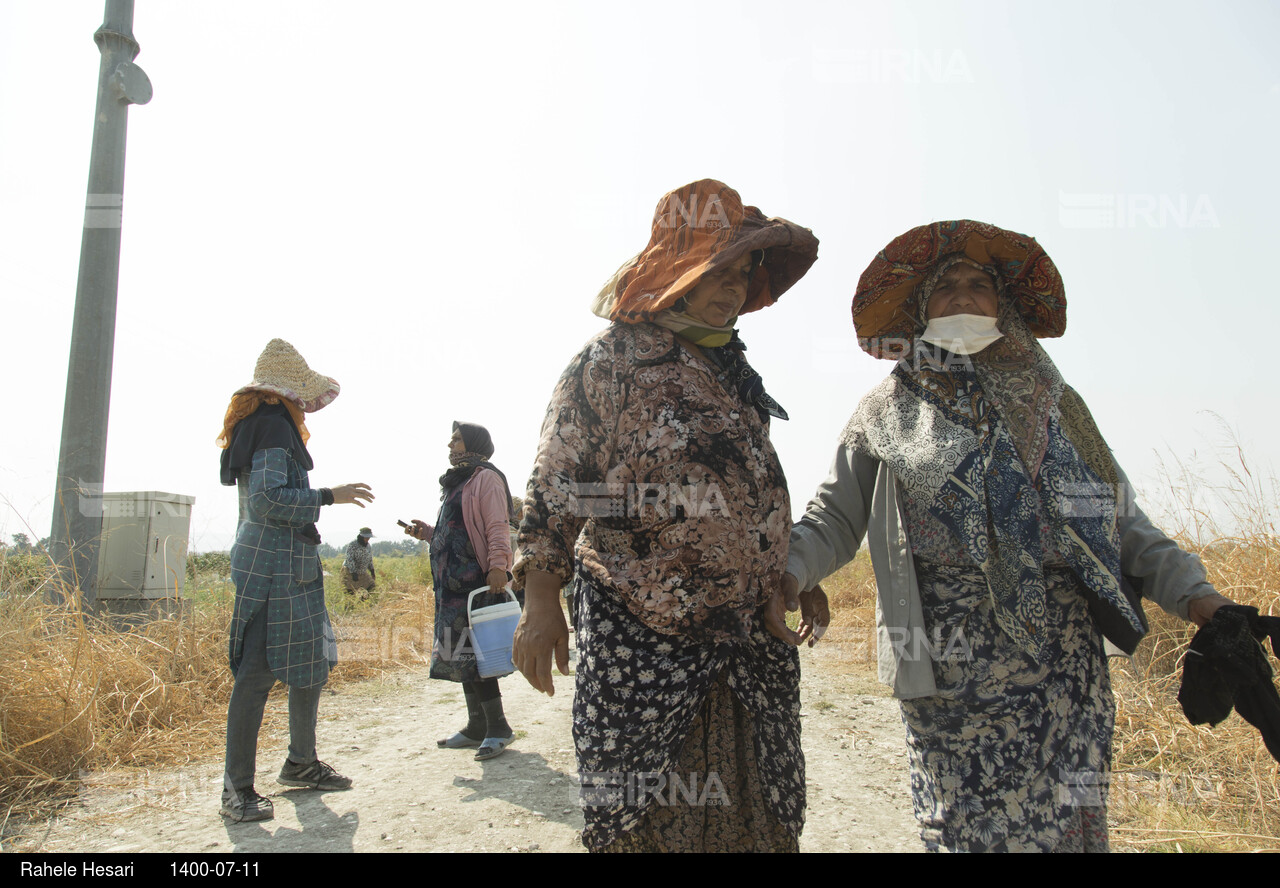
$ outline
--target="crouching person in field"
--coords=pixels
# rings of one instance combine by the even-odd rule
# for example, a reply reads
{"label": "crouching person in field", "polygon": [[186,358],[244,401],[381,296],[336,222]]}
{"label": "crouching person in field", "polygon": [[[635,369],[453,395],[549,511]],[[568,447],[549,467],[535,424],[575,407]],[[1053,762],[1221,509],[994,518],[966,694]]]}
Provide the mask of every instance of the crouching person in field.
{"label": "crouching person in field", "polygon": [[341,578],[344,591],[349,595],[356,595],[361,600],[367,600],[370,592],[375,590],[376,574],[373,562],[372,551],[369,541],[374,535],[369,527],[362,527],[355,540],[345,548],[345,557],[342,567]]}

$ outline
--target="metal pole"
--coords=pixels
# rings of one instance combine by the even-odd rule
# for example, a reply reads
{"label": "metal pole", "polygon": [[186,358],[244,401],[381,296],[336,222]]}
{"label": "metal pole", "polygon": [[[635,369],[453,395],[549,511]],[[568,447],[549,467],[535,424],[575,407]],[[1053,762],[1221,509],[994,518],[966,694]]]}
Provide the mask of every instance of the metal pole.
{"label": "metal pole", "polygon": [[94,34],[101,58],[85,212],[51,534],[52,556],[60,567],[65,586],[54,597],[79,594],[83,607],[91,606],[96,598],[98,546],[102,530],[102,501],[119,269],[127,115],[128,104],[146,104],[153,94],[148,77],[133,61],[141,49],[132,34],[134,0],[106,0],[104,23]]}

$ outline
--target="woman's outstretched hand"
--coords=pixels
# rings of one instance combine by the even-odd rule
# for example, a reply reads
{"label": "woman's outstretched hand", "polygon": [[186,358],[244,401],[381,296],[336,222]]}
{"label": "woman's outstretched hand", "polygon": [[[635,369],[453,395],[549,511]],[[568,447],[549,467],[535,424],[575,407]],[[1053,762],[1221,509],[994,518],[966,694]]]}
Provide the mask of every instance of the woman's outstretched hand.
{"label": "woman's outstretched hand", "polygon": [[[769,631],[779,639],[798,646],[807,640],[810,648],[819,641],[830,623],[829,602],[820,584],[805,592],[800,592],[797,579],[789,573],[784,573],[782,581],[775,590],[765,610],[765,623]],[[792,630],[785,625],[786,612],[799,610],[801,615],[798,630]]]}
{"label": "woman's outstretched hand", "polygon": [[1225,605],[1236,604],[1233,600],[1215,592],[1214,594],[1194,599],[1189,603],[1189,619],[1199,627],[1205,626],[1212,618],[1217,609]]}
{"label": "woman's outstretched hand", "polygon": [[560,602],[560,580],[556,575],[540,571],[528,571],[525,578],[525,606],[515,633],[512,652],[514,664],[534,688],[550,696],[554,695],[551,667],[553,661],[562,675],[569,675],[568,654],[568,629]]}
{"label": "woman's outstretched hand", "polygon": [[334,504],[355,504],[364,509],[365,502],[372,502],[375,498],[369,485],[364,483],[352,483],[330,488],[334,498]]}

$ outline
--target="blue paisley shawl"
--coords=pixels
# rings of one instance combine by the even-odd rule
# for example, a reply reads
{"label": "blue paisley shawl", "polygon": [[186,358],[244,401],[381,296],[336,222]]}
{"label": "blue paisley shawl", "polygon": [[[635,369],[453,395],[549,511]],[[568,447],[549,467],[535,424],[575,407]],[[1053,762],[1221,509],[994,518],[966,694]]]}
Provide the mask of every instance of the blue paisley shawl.
{"label": "blue paisley shawl", "polygon": [[[1082,400],[1063,381],[1055,366],[1009,303],[1002,303],[1000,326],[1007,336],[968,359],[919,340],[884,381],[863,399],[842,435],[845,443],[887,463],[915,502],[927,504],[929,514],[954,534],[986,578],[998,625],[1022,649],[1039,662],[1046,656],[1046,584],[1043,567],[1048,543],[1078,578],[1104,634],[1130,652],[1145,630],[1144,620],[1122,588],[1117,510],[1117,480],[1109,452]],[[1038,402],[1046,406],[1042,416],[1017,415]],[[1052,540],[1042,539],[1041,514],[1046,517]],[[1031,372],[1005,372],[1013,364]]]}

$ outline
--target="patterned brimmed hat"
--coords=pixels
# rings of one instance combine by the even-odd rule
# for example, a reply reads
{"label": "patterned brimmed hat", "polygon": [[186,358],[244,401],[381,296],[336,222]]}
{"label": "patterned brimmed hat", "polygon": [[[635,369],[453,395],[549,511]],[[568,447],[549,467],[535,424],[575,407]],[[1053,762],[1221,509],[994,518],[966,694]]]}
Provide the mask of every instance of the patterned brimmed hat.
{"label": "patterned brimmed hat", "polygon": [[267,392],[281,396],[295,403],[305,412],[315,412],[334,400],[340,392],[340,386],[335,380],[311,370],[304,359],[291,344],[281,339],[272,339],[258,358],[254,373],[253,381],[239,389],[236,394],[251,391]]}
{"label": "patterned brimmed hat", "polygon": [[806,273],[817,258],[818,241],[811,231],[781,218],[766,218],[757,207],[744,206],[738,192],[721,182],[705,178],[663,195],[656,209],[648,246],[616,272],[597,298],[592,311],[605,318],[630,323],[649,321],[691,290],[704,275],[716,272],[746,252],[762,251],[762,262],[755,268],[741,313],[751,312],[771,305]]}
{"label": "patterned brimmed hat", "polygon": [[1063,282],[1054,263],[1034,238],[970,219],[932,223],[913,229],[898,237],[880,251],[862,275],[852,304],[852,315],[860,347],[874,357],[896,359],[902,356],[904,342],[912,341],[919,331],[918,285],[943,257],[963,255],[983,266],[994,268],[1002,278],[1009,296],[1035,336],[1042,338],[1061,337],[1066,327],[1066,303]]}
{"label": "patterned brimmed hat", "polygon": [[369,538],[375,537],[373,532],[372,532],[371,528],[367,527],[361,527],[358,533],[358,536]]}

